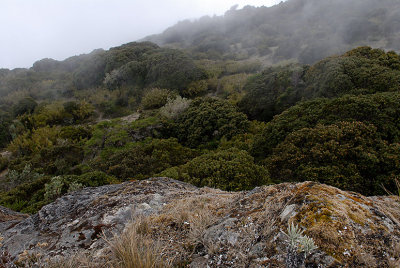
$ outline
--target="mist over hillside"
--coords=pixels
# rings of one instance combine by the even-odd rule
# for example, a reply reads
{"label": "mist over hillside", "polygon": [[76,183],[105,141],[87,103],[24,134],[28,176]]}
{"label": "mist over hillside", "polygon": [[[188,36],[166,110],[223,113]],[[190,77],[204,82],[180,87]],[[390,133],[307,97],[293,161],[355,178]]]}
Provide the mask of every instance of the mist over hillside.
{"label": "mist over hillside", "polygon": [[160,45],[185,48],[200,56],[206,54],[214,58],[225,57],[237,59],[248,58],[253,56],[262,57],[266,63],[271,63],[293,59],[306,64],[313,63],[329,55],[340,54],[354,47],[366,45],[387,50],[400,51],[400,2],[395,0],[354,0],[350,1],[340,0],[289,0],[272,7],[257,7],[247,6],[242,9],[238,9],[234,6],[222,16],[203,17],[195,21],[183,21],[167,29],[160,35],[148,36],[145,40],[154,42]]}

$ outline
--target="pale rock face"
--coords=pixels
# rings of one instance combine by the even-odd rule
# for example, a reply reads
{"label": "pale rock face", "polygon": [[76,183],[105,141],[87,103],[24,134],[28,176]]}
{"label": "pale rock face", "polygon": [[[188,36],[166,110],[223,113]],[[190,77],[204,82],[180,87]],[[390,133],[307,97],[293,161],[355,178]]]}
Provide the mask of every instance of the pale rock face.
{"label": "pale rock face", "polygon": [[310,236],[318,247],[306,258],[306,267],[336,267],[342,265],[353,267],[386,267],[400,256],[394,249],[400,247],[400,201],[398,197],[365,197],[355,193],[342,191],[336,188],[311,182],[294,184],[288,183],[270,186],[259,187],[247,192],[228,192],[207,188],[200,188],[167,178],[154,178],[147,180],[85,189],[64,196],[44,207],[36,214],[29,217],[0,207],[0,236],[3,237],[0,251],[6,252],[16,260],[20,254],[26,250],[31,253],[39,251],[48,259],[72,256],[77,253],[87,253],[99,261],[109,250],[109,245],[103,238],[121,234],[130,222],[140,217],[147,217],[150,225],[151,235],[163,245],[165,256],[175,260],[183,260],[191,267],[282,267],[286,261],[287,245],[285,232],[289,223],[294,223],[301,227],[306,235]]}

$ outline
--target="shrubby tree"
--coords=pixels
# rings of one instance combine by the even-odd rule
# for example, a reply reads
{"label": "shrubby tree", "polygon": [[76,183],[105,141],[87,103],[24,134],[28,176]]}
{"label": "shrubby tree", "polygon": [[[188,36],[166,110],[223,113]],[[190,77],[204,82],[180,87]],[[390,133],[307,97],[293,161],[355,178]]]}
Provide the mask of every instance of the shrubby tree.
{"label": "shrubby tree", "polygon": [[75,87],[79,90],[85,89],[98,86],[103,82],[105,74],[106,62],[105,58],[106,52],[102,50],[95,50],[81,59],[81,63],[79,67],[74,71],[73,76],[73,82]]}
{"label": "shrubby tree", "polygon": [[240,110],[247,114],[252,119],[256,119],[262,121],[267,121],[271,120],[273,116],[280,113],[300,100],[301,96],[305,86],[304,75],[308,67],[296,65],[292,65],[290,66],[270,68],[255,76],[248,80],[243,90],[247,93],[239,103]]}
{"label": "shrubby tree", "polygon": [[4,147],[11,141],[12,137],[9,130],[11,123],[11,116],[7,113],[0,111],[0,148],[2,148]]}
{"label": "shrubby tree", "polygon": [[169,119],[174,119],[176,118],[188,108],[191,102],[191,100],[189,100],[178,95],[176,98],[168,98],[167,102],[160,110],[160,114],[165,117]]}
{"label": "shrubby tree", "polygon": [[245,151],[234,148],[230,149],[210,152],[200,156],[179,167],[174,167],[163,171],[160,175],[174,178],[180,180],[185,181],[200,187],[206,186],[220,189],[230,191],[249,190],[257,186],[263,185],[269,183],[269,178],[267,170],[262,166],[256,165],[253,158]]}
{"label": "shrubby tree", "polygon": [[15,116],[23,115],[23,114],[27,113],[31,113],[34,111],[38,104],[37,103],[34,99],[30,97],[26,97],[26,98],[21,99],[17,104],[13,106],[13,111]]}
{"label": "shrubby tree", "polygon": [[252,119],[267,121],[271,120],[274,116],[282,112],[286,109],[294,105],[301,100],[308,100],[322,97],[329,98],[334,98],[343,96],[347,94],[359,95],[366,94],[372,94],[380,92],[397,91],[400,87],[400,56],[393,52],[385,52],[381,50],[368,47],[359,47],[348,52],[340,56],[329,57],[311,66],[290,65],[283,67],[270,68],[257,75],[249,79],[244,89],[247,93],[239,103],[240,109],[244,112]]}
{"label": "shrubby tree", "polygon": [[255,139],[252,151],[252,155],[259,159],[267,157],[277,145],[283,141],[292,132],[305,128],[313,128],[318,124],[322,124],[326,125],[341,121],[360,121],[368,124],[372,124],[376,127],[380,137],[390,143],[400,142],[400,123],[392,118],[400,118],[400,93],[396,92],[387,92],[367,95],[353,96],[349,95],[334,99],[318,99],[301,103],[292,107],[276,117],[266,125],[266,127]]}
{"label": "shrubby tree", "polygon": [[194,100],[186,111],[179,115],[174,124],[172,130],[179,141],[188,146],[193,147],[226,137],[228,139],[238,134],[241,134],[246,132],[249,126],[249,122],[244,114],[237,111],[235,107],[227,101],[210,98],[199,99]]}
{"label": "shrubby tree", "polygon": [[120,179],[125,179],[132,178],[141,179],[152,176],[157,173],[167,168],[183,164],[198,155],[197,152],[185,147],[178,143],[176,139],[171,138],[169,139],[155,139],[146,143],[136,143],[121,150],[115,152],[110,155],[105,155],[103,159],[102,157],[96,159],[93,163],[93,167],[97,168]]}
{"label": "shrubby tree", "polygon": [[392,190],[391,174],[396,174],[400,171],[399,167],[393,167],[390,162],[400,160],[398,144],[394,147],[380,139],[377,128],[373,125],[355,121],[349,122],[341,122],[331,125],[318,125],[313,128],[304,128],[290,133],[273,151],[266,161],[271,178],[276,181],[303,181],[310,180],[328,184],[346,190],[356,191],[366,195],[384,194],[383,185]]}
{"label": "shrubby tree", "polygon": [[165,89],[156,88],[152,88],[145,92],[141,102],[141,106],[146,110],[151,109],[156,109],[160,108],[166,104],[168,100],[168,99],[172,94],[169,90]]}

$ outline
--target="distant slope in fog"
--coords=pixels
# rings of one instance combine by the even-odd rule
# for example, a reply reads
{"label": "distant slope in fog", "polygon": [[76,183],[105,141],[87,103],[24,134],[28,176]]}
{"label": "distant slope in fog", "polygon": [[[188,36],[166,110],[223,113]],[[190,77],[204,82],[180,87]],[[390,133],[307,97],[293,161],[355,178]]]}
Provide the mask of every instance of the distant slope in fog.
{"label": "distant slope in fog", "polygon": [[222,16],[203,17],[195,21],[183,21],[169,28],[159,35],[148,36],[145,40],[154,42],[160,45],[186,48],[199,55],[217,58],[222,56],[236,59],[265,56],[265,60],[269,63],[292,59],[297,60],[302,63],[313,63],[329,55],[338,54],[358,46],[366,45],[387,50],[400,51],[400,2],[395,0],[350,0],[289,0],[272,7],[255,7],[247,6],[242,9],[238,10],[233,7]]}

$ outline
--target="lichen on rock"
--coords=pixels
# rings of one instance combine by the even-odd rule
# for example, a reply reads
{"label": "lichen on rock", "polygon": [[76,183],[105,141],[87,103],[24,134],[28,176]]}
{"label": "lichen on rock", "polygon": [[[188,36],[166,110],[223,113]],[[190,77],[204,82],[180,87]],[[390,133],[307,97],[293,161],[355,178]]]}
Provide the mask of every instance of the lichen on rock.
{"label": "lichen on rock", "polygon": [[[146,180],[84,189],[59,198],[54,202],[44,207],[36,214],[29,217],[11,218],[0,223],[3,239],[1,249],[9,254],[14,261],[22,254],[29,256],[39,251],[45,259],[54,260],[62,257],[66,258],[85,253],[94,263],[111,257],[110,241],[128,231],[131,223],[139,219],[145,223],[136,231],[145,236],[147,240],[156,242],[160,258],[171,265],[187,267],[284,267],[287,256],[287,239],[283,233],[291,223],[298,225],[306,236],[312,239],[318,248],[306,256],[306,267],[337,267],[344,265],[351,267],[386,267],[400,259],[400,201],[398,197],[391,196],[377,197],[367,197],[351,192],[345,192],[333,187],[312,182],[290,183],[259,187],[247,192],[229,192],[208,188],[200,188],[178,181],[166,178],[153,178]],[[13,224],[2,225],[5,221]]]}

